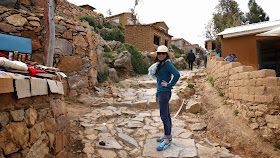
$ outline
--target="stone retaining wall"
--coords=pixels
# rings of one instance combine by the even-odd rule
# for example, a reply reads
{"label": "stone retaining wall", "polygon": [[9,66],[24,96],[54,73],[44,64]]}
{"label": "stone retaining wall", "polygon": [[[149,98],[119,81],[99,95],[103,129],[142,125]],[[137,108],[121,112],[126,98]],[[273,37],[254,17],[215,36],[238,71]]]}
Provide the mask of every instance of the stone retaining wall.
{"label": "stone retaining wall", "polygon": [[[100,36],[94,32],[94,28],[87,23],[89,22],[82,22],[76,21],[78,16],[89,15],[95,16],[102,21],[104,18],[98,16],[96,12],[87,10],[74,5],[63,0],[58,0],[57,3],[54,21],[55,23],[55,43],[54,66],[58,68],[69,77],[63,81],[65,95],[69,95],[70,97],[74,97],[81,93],[90,93],[98,82],[97,77],[98,72],[104,72],[106,68],[103,57],[103,47],[100,46]],[[15,3],[14,6],[21,6],[25,7],[25,10],[19,9],[7,8],[0,5],[0,33],[8,34],[30,38],[32,39],[32,61],[38,62],[39,64],[43,64],[43,56],[44,34],[44,21],[43,8],[39,6],[44,4],[40,0],[36,1],[37,6],[31,6],[35,2],[28,0],[24,3],[21,1]],[[76,18],[69,17],[65,18],[68,15],[72,15]]]}
{"label": "stone retaining wall", "polygon": [[252,129],[260,129],[264,138],[265,139],[271,142],[280,142],[280,79],[276,75],[275,71],[273,70],[266,69],[255,71],[252,66],[245,66],[238,62],[226,62],[221,58],[217,56],[213,56],[208,58],[207,68],[207,72],[210,78],[213,77],[215,87],[221,91],[227,98],[238,101],[239,104],[235,105],[235,110],[238,110],[241,115],[249,121],[249,124]]}
{"label": "stone retaining wall", "polygon": [[27,158],[42,157],[46,157],[67,158],[68,143],[69,137],[69,123],[67,120],[67,110],[65,105],[63,96],[56,94],[51,94],[48,96],[38,96],[21,99],[17,99],[16,93],[8,93],[6,94],[0,94],[0,158],[9,157],[22,157]]}

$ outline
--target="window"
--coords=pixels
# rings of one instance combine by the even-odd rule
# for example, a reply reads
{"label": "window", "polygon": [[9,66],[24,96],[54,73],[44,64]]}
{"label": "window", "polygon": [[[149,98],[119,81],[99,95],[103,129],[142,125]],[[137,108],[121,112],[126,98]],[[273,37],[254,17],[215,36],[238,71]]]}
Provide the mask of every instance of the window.
{"label": "window", "polygon": [[156,45],[160,45],[160,37],[159,37],[155,35],[154,36],[154,44]]}
{"label": "window", "polygon": [[165,40],[165,46],[169,47],[168,46],[168,40]]}
{"label": "window", "polygon": [[127,18],[127,24],[129,25],[133,25],[133,22],[131,18]]}
{"label": "window", "polygon": [[162,27],[160,27],[160,30],[164,32],[167,32],[165,31],[167,30]]}
{"label": "window", "polygon": [[115,18],[111,20],[117,23],[119,23],[119,17]]}

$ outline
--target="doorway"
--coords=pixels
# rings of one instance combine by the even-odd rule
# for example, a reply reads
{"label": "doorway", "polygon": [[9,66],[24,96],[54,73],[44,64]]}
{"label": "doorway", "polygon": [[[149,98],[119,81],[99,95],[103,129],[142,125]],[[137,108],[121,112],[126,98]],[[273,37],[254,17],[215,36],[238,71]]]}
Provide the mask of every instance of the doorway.
{"label": "doorway", "polygon": [[258,48],[258,57],[259,69],[272,69],[276,71],[276,76],[279,77],[280,75],[280,38],[276,38],[276,39],[265,40],[259,41],[257,42]]}

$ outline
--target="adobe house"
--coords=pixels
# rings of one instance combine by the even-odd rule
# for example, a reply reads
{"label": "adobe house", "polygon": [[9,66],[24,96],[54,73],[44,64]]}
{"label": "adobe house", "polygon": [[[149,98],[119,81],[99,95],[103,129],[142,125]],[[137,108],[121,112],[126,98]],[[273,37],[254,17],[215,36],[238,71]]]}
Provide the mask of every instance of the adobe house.
{"label": "adobe house", "polygon": [[176,46],[177,47],[181,49],[183,49],[183,46],[190,45],[192,44],[190,43],[184,39],[182,38],[172,38],[171,40],[171,44]]}
{"label": "adobe house", "polygon": [[145,51],[152,52],[156,51],[157,47],[160,45],[164,45],[168,47],[171,46],[171,40],[172,36],[168,34],[168,29],[169,29],[165,22],[155,22],[155,23],[143,25],[126,25],[125,30],[125,43],[133,44],[135,46],[141,51]]}
{"label": "adobe house", "polygon": [[134,25],[136,24],[136,20],[133,14],[128,12],[123,12],[125,13],[122,13],[108,17],[107,16],[106,20],[110,20],[113,21],[118,24],[121,23],[122,23],[125,28],[125,25]]}
{"label": "adobe house", "polygon": [[205,43],[205,47],[208,52],[211,52],[216,49],[217,45],[217,41],[215,40],[206,40]]}
{"label": "adobe house", "polygon": [[87,4],[85,5],[78,6],[83,8],[91,11],[92,11],[97,9],[93,7]]}
{"label": "adobe house", "polygon": [[279,76],[280,66],[280,37],[276,35],[270,35],[265,32],[267,32],[276,29],[280,27],[280,20],[272,21],[262,22],[254,24],[250,24],[231,28],[230,27],[217,35],[221,37],[222,57],[224,58],[231,53],[235,53],[237,56],[237,61],[242,63],[244,65],[248,66],[252,66],[256,69],[273,69],[276,71],[276,75]]}

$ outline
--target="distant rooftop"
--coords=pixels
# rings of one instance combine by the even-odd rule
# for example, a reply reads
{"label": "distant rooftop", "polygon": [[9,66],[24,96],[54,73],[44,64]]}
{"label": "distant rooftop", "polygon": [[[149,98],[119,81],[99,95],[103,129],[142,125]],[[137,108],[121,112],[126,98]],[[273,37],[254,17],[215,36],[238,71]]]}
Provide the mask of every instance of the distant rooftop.
{"label": "distant rooftop", "polygon": [[85,5],[78,6],[86,9],[87,9],[91,8],[89,9],[94,10],[97,9],[93,7],[87,4]]}
{"label": "distant rooftop", "polygon": [[225,29],[225,30],[217,35],[222,36],[224,37],[222,38],[227,38],[240,36],[244,35],[253,34],[259,33],[271,30],[272,29],[276,28],[280,26],[280,20],[275,20],[277,21],[268,21],[251,24],[243,25],[235,27]]}

